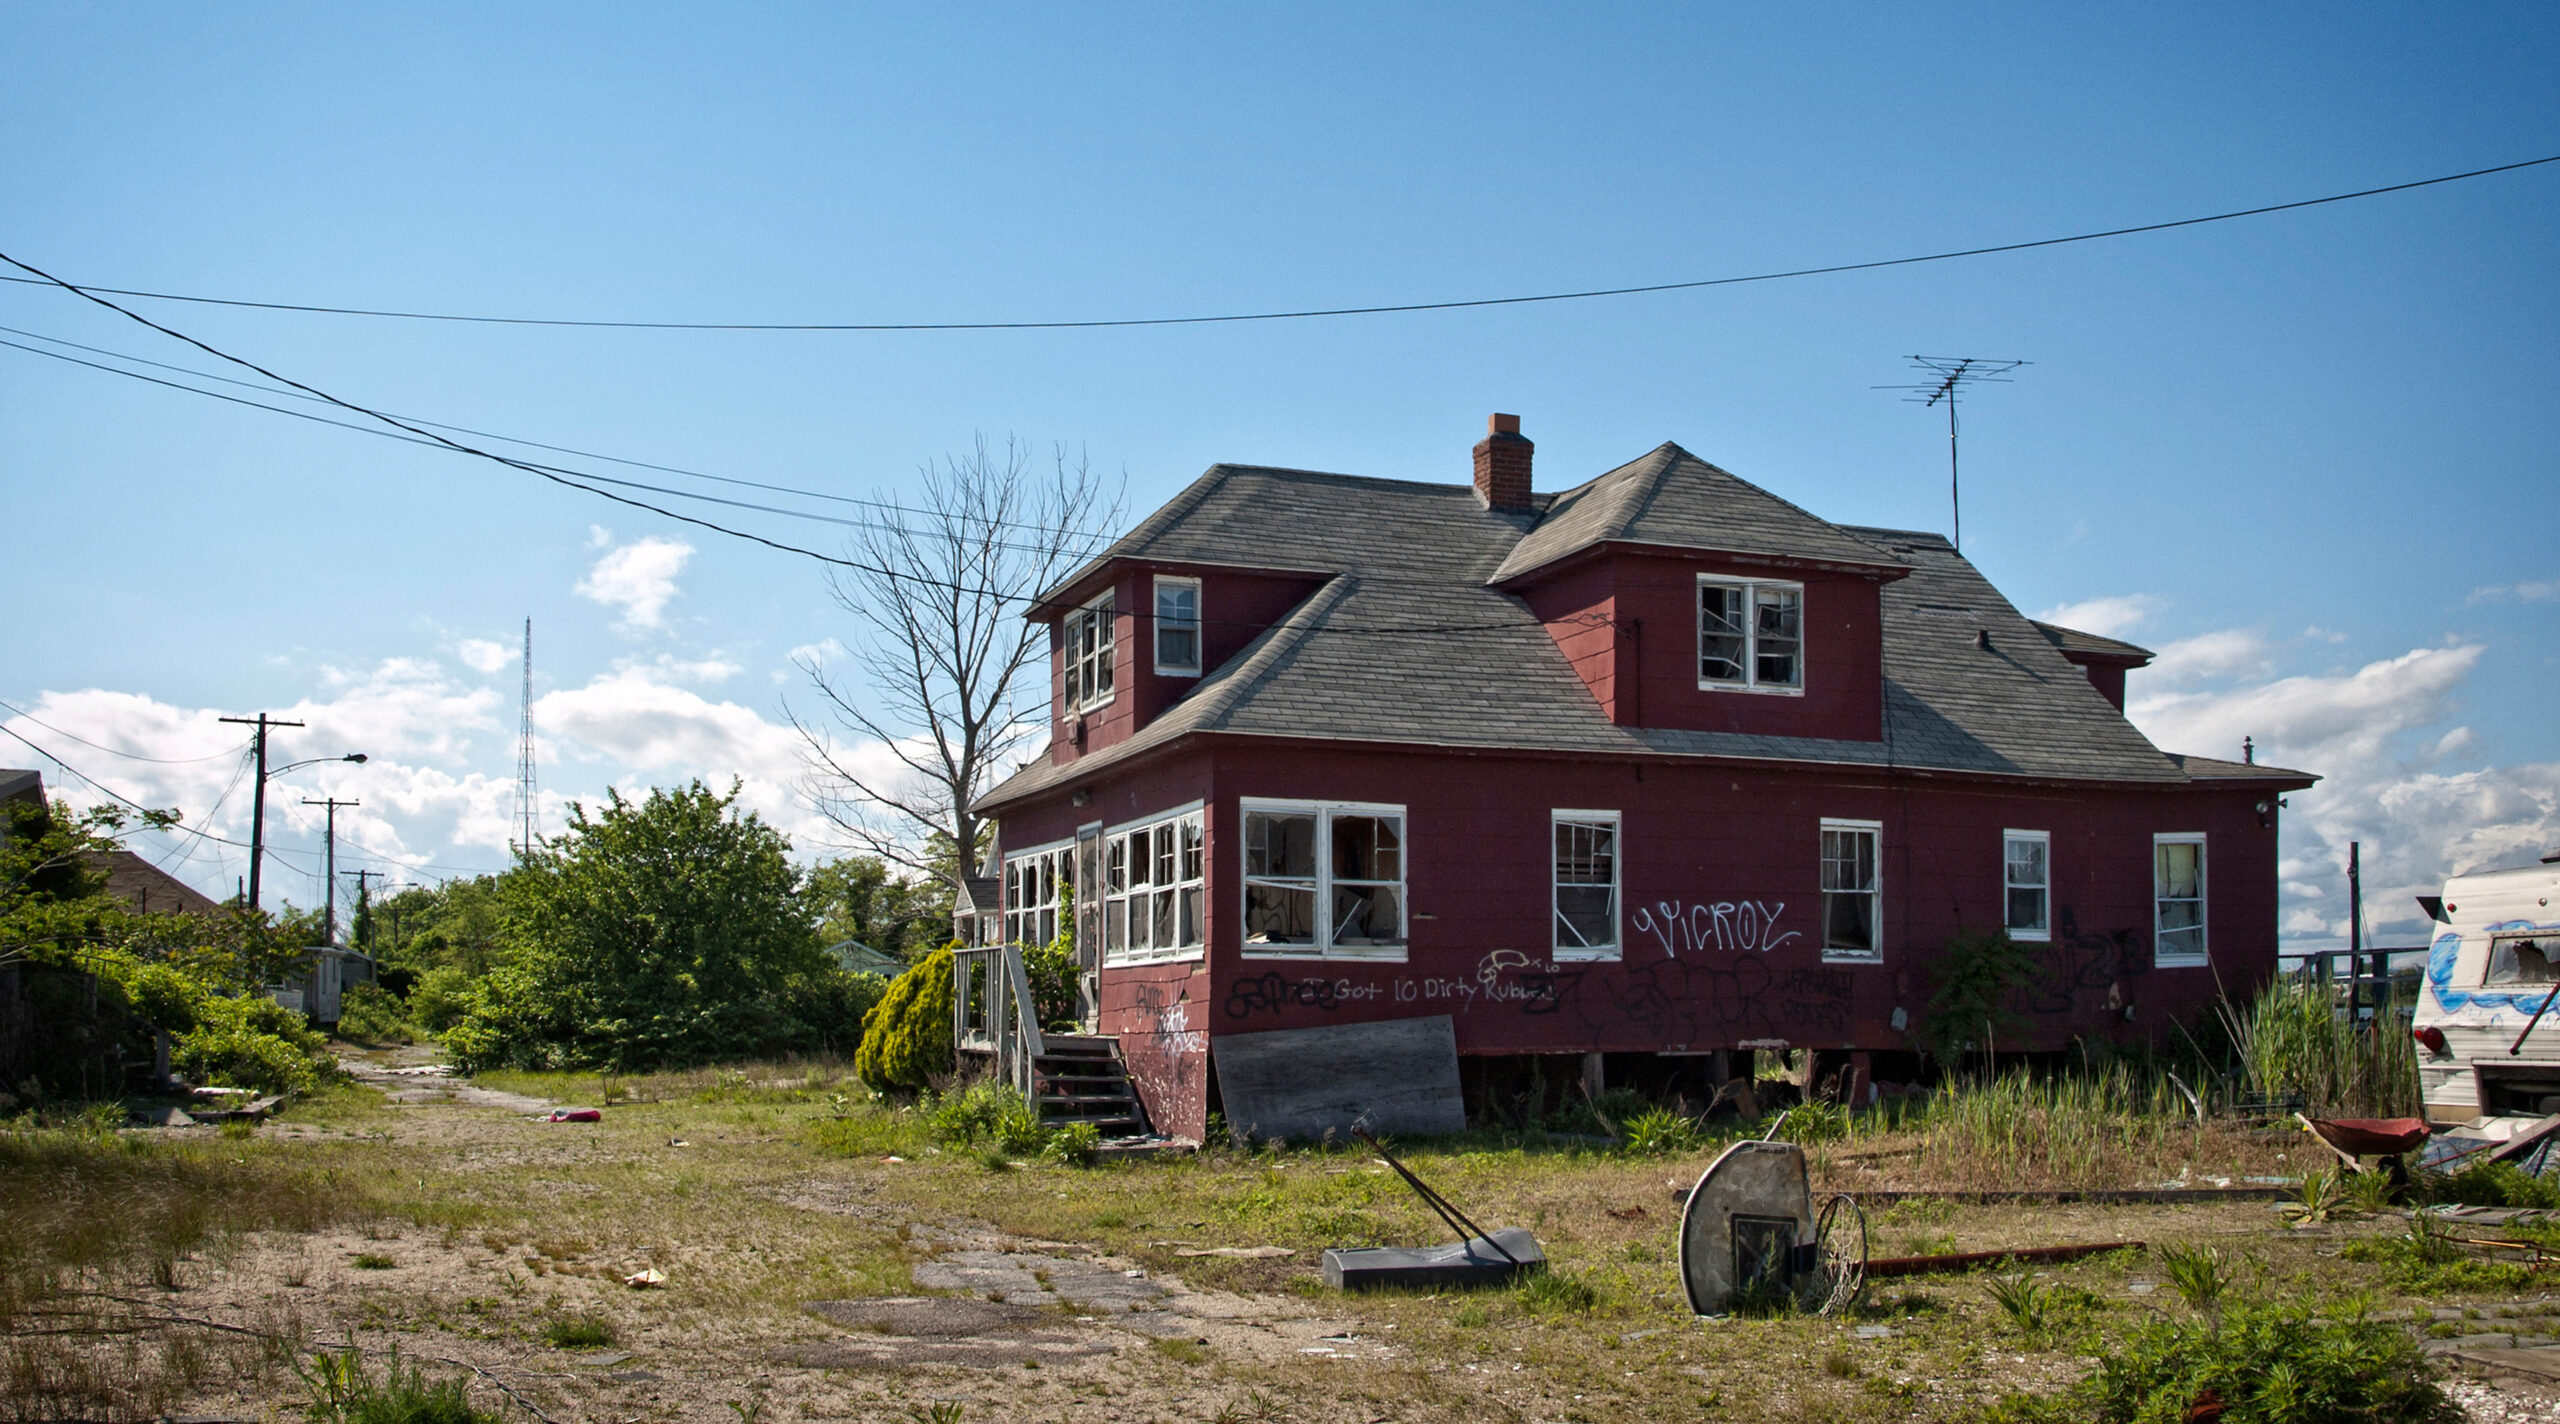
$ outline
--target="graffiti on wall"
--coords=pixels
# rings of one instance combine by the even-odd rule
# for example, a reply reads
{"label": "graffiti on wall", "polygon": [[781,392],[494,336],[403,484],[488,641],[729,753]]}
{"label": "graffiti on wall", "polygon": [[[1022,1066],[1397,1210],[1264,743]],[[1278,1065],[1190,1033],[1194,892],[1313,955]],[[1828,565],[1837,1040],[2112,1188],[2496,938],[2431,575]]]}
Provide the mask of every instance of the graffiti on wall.
{"label": "graffiti on wall", "polygon": [[1768,953],[1802,937],[1798,931],[1780,931],[1777,926],[1786,903],[1745,900],[1708,902],[1661,901],[1636,908],[1629,924],[1636,934],[1650,937],[1668,958],[1679,958],[1684,951],[1693,955],[1709,951]]}

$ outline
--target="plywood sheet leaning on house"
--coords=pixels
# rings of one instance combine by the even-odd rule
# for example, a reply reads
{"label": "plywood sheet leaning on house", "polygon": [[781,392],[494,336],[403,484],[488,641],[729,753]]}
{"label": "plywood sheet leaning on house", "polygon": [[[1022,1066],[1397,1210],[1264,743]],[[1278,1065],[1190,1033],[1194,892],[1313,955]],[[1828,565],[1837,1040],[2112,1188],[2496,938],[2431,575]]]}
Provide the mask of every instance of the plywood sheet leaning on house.
{"label": "plywood sheet leaning on house", "polygon": [[1226,1118],[1236,1141],[1323,1137],[1328,1130],[1345,1139],[1356,1123],[1378,1134],[1428,1135],[1460,1132],[1465,1125],[1452,1018],[1439,1016],[1214,1037],[1210,1048]]}

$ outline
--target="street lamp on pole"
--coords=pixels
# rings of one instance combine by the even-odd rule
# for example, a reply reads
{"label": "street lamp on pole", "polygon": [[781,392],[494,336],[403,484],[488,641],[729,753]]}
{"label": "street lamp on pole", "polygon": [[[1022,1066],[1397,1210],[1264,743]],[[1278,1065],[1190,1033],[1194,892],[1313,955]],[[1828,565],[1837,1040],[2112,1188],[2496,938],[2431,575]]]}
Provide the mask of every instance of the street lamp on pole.
{"label": "street lamp on pole", "polygon": [[367,754],[357,753],[303,760],[270,770],[267,765],[268,733],[274,727],[303,725],[299,723],[279,721],[263,713],[254,718],[223,718],[218,720],[255,726],[254,748],[257,766],[253,805],[251,853],[247,890],[248,906],[254,910],[260,907],[263,851],[263,819],[266,784],[272,778],[302,767],[332,761],[362,764],[368,760]]}

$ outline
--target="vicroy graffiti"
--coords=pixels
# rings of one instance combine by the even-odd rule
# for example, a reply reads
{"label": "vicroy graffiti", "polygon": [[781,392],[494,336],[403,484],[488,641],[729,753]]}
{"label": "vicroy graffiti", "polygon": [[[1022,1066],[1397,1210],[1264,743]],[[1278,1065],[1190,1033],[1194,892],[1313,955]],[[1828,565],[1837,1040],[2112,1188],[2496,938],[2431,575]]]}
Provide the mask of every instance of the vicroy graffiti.
{"label": "vicroy graffiti", "polygon": [[1651,937],[1667,957],[1677,958],[1684,950],[1692,954],[1712,951],[1769,953],[1801,937],[1800,932],[1778,930],[1778,922],[1786,903],[1744,900],[1731,902],[1660,901],[1636,908],[1630,923],[1636,933]]}

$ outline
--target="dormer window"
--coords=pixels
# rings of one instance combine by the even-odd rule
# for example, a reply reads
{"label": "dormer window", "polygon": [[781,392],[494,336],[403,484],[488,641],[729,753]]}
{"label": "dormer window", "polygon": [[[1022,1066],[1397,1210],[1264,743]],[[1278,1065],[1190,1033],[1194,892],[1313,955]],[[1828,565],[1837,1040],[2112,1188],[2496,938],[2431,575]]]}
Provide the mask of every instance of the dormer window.
{"label": "dormer window", "polygon": [[1065,659],[1065,699],[1068,711],[1081,712],[1110,703],[1114,693],[1115,624],[1113,594],[1106,592],[1092,602],[1068,613],[1062,621]]}
{"label": "dormer window", "polygon": [[1158,675],[1197,676],[1201,673],[1200,616],[1201,584],[1197,578],[1159,576],[1154,579],[1155,610],[1154,623],[1154,665]]}
{"label": "dormer window", "polygon": [[1789,582],[1738,581],[1701,575],[1699,579],[1699,687],[1801,694],[1803,687],[1802,584]]}

